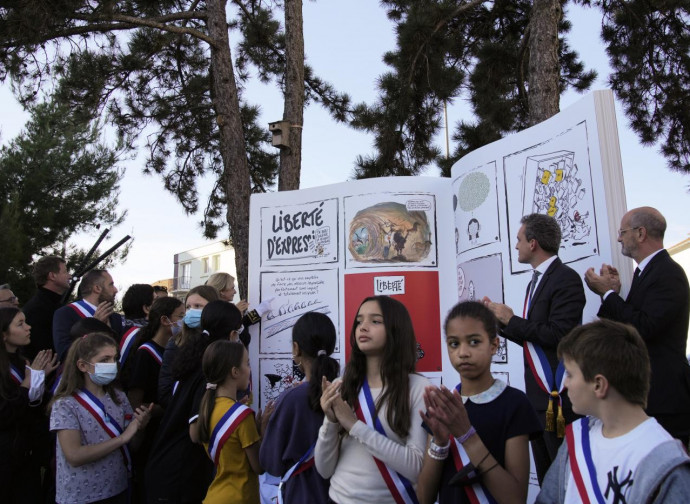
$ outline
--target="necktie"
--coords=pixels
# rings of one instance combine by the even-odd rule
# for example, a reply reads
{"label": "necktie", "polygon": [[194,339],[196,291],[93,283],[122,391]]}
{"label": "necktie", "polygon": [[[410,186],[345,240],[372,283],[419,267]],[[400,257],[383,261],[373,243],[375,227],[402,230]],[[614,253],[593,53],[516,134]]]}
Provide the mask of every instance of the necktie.
{"label": "necktie", "polygon": [[541,273],[537,270],[533,270],[532,279],[531,278],[528,294],[525,303],[525,319],[529,310],[534,292],[538,279],[538,278]]}
{"label": "necktie", "polygon": [[634,273],[631,285],[630,292],[632,292],[636,285],[640,282],[641,272],[639,268],[640,267],[636,267]]}

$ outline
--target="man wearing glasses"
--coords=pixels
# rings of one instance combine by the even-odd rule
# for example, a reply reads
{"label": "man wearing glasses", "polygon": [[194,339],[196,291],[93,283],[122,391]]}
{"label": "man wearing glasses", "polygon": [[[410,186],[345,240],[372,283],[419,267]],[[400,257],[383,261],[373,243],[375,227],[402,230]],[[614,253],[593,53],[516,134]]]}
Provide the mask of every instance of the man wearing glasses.
{"label": "man wearing glasses", "polygon": [[14,294],[9,284],[0,285],[0,307],[11,307],[18,308],[19,306],[18,298]]}
{"label": "man wearing glasses", "polygon": [[641,207],[629,211],[622,218],[618,235],[622,254],[633,259],[637,264],[629,293],[625,300],[619,295],[621,286],[619,275],[614,267],[604,264],[598,275],[591,267],[585,274],[585,281],[591,290],[602,297],[602,304],[598,313],[600,317],[630,324],[637,329],[646,343],[650,359],[652,374],[646,413],[654,417],[668,432],[687,446],[690,435],[690,368],[686,356],[686,344],[690,314],[690,288],[684,270],[674,261],[663,247],[663,239],[666,228],[666,221],[659,211],[650,207]]}

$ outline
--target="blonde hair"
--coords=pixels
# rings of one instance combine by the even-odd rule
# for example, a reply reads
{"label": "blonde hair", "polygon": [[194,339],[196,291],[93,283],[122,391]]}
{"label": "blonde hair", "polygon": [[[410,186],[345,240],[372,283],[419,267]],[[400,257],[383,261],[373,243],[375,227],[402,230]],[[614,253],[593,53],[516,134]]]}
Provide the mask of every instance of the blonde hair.
{"label": "blonde hair", "polygon": [[216,272],[209,276],[209,277],[205,283],[205,285],[214,287],[219,293],[227,288],[230,283],[235,284],[235,278],[228,273],[222,272]]}

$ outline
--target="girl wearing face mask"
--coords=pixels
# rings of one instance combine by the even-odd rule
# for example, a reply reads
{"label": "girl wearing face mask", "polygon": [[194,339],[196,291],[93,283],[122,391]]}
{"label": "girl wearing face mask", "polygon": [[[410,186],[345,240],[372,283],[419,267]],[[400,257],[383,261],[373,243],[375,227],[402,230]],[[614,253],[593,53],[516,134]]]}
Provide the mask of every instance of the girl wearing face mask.
{"label": "girl wearing face mask", "polygon": [[201,333],[201,312],[208,303],[219,299],[219,295],[216,289],[206,285],[193,287],[188,293],[185,299],[185,314],[179,330],[175,329],[173,337],[169,339],[165,348],[158,381],[158,404],[166,408],[172,396],[175,380],[172,375],[172,367],[179,349],[184,346],[190,338]]}
{"label": "girl wearing face mask", "polygon": [[128,356],[124,363],[121,374],[121,380],[131,405],[135,409],[143,404],[153,404],[151,420],[148,424],[142,445],[133,455],[135,493],[143,496],[143,473],[151,446],[164,410],[157,402],[158,379],[165,347],[169,340],[181,327],[185,311],[182,301],[173,297],[162,297],[154,300],[148,314],[149,323],[138,332]]}
{"label": "girl wearing face mask", "polygon": [[56,474],[56,502],[60,504],[86,502],[126,503],[128,499],[128,479],[131,469],[131,458],[128,445],[137,432],[145,428],[150,416],[150,408],[143,407],[133,410],[124,393],[111,385],[118,372],[117,356],[118,348],[114,339],[105,333],[93,333],[76,340],[71,345],[64,363],[62,378],[55,394],[50,417],[50,428],[57,433]]}

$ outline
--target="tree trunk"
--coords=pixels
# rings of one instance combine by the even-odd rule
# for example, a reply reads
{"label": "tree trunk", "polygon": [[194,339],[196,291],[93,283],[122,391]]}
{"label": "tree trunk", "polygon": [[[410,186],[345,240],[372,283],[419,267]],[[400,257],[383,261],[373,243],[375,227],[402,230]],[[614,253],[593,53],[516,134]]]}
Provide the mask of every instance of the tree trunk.
{"label": "tree trunk", "polygon": [[243,130],[240,114],[240,107],[230,49],[226,16],[226,0],[207,0],[207,5],[209,34],[214,41],[211,51],[212,85],[214,96],[213,101],[219,127],[220,147],[224,167],[225,189],[227,197],[227,221],[229,225],[231,241],[235,251],[235,259],[240,297],[246,300],[248,289],[248,264],[250,177]]}
{"label": "tree trunk", "polygon": [[302,0],[285,0],[286,65],[285,74],[285,96],[283,120],[288,121],[291,125],[288,135],[290,148],[281,148],[278,191],[299,189],[300,183],[303,115],[305,86],[304,81],[304,44],[303,31]]}
{"label": "tree trunk", "polygon": [[528,97],[530,125],[534,125],[551,117],[559,112],[559,105],[560,89],[559,82],[560,70],[558,54],[559,45],[558,30],[558,24],[562,16],[561,0],[534,0],[530,18],[530,31],[529,84]]}

